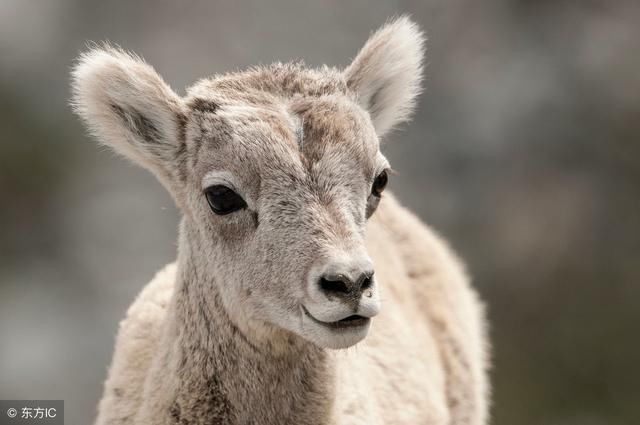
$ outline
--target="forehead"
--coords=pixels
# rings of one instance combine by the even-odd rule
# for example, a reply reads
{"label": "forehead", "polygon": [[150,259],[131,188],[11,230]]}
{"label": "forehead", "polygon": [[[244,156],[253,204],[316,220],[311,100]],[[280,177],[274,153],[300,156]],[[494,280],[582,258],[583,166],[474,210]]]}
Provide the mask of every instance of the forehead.
{"label": "forehead", "polygon": [[282,65],[274,69],[258,69],[245,73],[205,80],[189,90],[188,106],[187,146],[196,178],[213,169],[227,170],[241,174],[254,173],[264,176],[275,173],[302,174],[312,175],[320,169],[348,175],[355,173],[370,175],[375,171],[378,151],[378,140],[369,117],[356,103],[339,74],[331,70],[315,71],[289,65]]}

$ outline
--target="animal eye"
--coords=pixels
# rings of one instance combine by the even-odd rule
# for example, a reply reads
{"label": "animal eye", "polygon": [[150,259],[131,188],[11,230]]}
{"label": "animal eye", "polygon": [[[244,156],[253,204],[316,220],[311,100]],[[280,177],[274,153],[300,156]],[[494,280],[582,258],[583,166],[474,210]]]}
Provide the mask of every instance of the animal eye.
{"label": "animal eye", "polygon": [[243,198],[231,189],[223,185],[213,185],[204,190],[209,205],[213,211],[215,213],[219,215],[225,215],[247,207],[247,205]]}
{"label": "animal eye", "polygon": [[372,186],[372,190],[371,193],[375,196],[380,197],[386,186],[388,182],[388,174],[386,170],[384,170],[376,177]]}
{"label": "animal eye", "polygon": [[382,193],[387,185],[388,181],[388,174],[387,170],[384,170],[376,177],[374,181],[371,189],[371,193],[367,200],[366,210],[365,215],[367,219],[374,213],[378,206],[380,202]]}

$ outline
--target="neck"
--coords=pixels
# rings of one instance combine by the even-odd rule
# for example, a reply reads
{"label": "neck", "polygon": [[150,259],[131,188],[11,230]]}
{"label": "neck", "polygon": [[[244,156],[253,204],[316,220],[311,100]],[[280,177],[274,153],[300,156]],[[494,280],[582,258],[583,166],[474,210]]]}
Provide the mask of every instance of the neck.
{"label": "neck", "polygon": [[175,423],[229,423],[280,424],[284,423],[309,424],[329,423],[332,404],[333,371],[326,352],[284,331],[275,331],[266,338],[259,339],[243,325],[234,322],[224,307],[217,288],[222,282],[216,282],[192,260],[191,246],[185,244],[187,237],[181,237],[175,291],[169,313],[162,346],[162,367],[155,369],[163,382],[172,374],[172,390],[163,403],[168,410],[164,410]]}

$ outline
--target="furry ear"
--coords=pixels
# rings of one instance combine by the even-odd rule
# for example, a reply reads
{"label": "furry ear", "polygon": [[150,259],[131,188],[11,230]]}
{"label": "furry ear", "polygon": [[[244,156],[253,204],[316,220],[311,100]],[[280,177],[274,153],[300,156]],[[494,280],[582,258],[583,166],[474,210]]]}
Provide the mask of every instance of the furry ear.
{"label": "furry ear", "polygon": [[103,143],[111,147],[117,152],[149,169],[169,188],[177,174],[178,159],[184,139],[184,123],[183,102],[151,67],[138,57],[112,47],[95,48],[82,54],[72,73],[72,104],[76,113],[83,119],[92,133]]}
{"label": "furry ear", "polygon": [[379,135],[383,135],[395,125],[408,119],[415,104],[415,99],[421,90],[423,51],[425,37],[416,24],[406,17],[401,17],[386,24],[371,36],[354,60],[344,72],[347,84],[357,95],[360,105],[370,113],[375,129]]}

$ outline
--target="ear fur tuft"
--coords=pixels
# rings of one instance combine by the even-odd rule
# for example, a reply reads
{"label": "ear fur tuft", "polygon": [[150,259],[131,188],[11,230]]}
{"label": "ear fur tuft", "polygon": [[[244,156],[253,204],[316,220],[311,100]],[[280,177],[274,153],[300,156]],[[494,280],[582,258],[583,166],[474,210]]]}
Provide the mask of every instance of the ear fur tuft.
{"label": "ear fur tuft", "polygon": [[180,140],[184,119],[182,99],[170,89],[154,69],[137,56],[108,45],[95,47],[81,55],[72,72],[72,98],[71,103],[75,112],[83,119],[92,133],[103,143],[111,147],[117,152],[149,169],[160,178],[163,183],[168,184],[175,171],[175,156],[179,149]]}
{"label": "ear fur tuft", "polygon": [[357,94],[360,105],[370,113],[375,129],[380,136],[399,123],[408,120],[414,108],[417,95],[421,92],[422,68],[424,53],[425,36],[418,26],[407,17],[403,16],[387,23],[370,37],[351,64],[344,72],[348,86]]}

